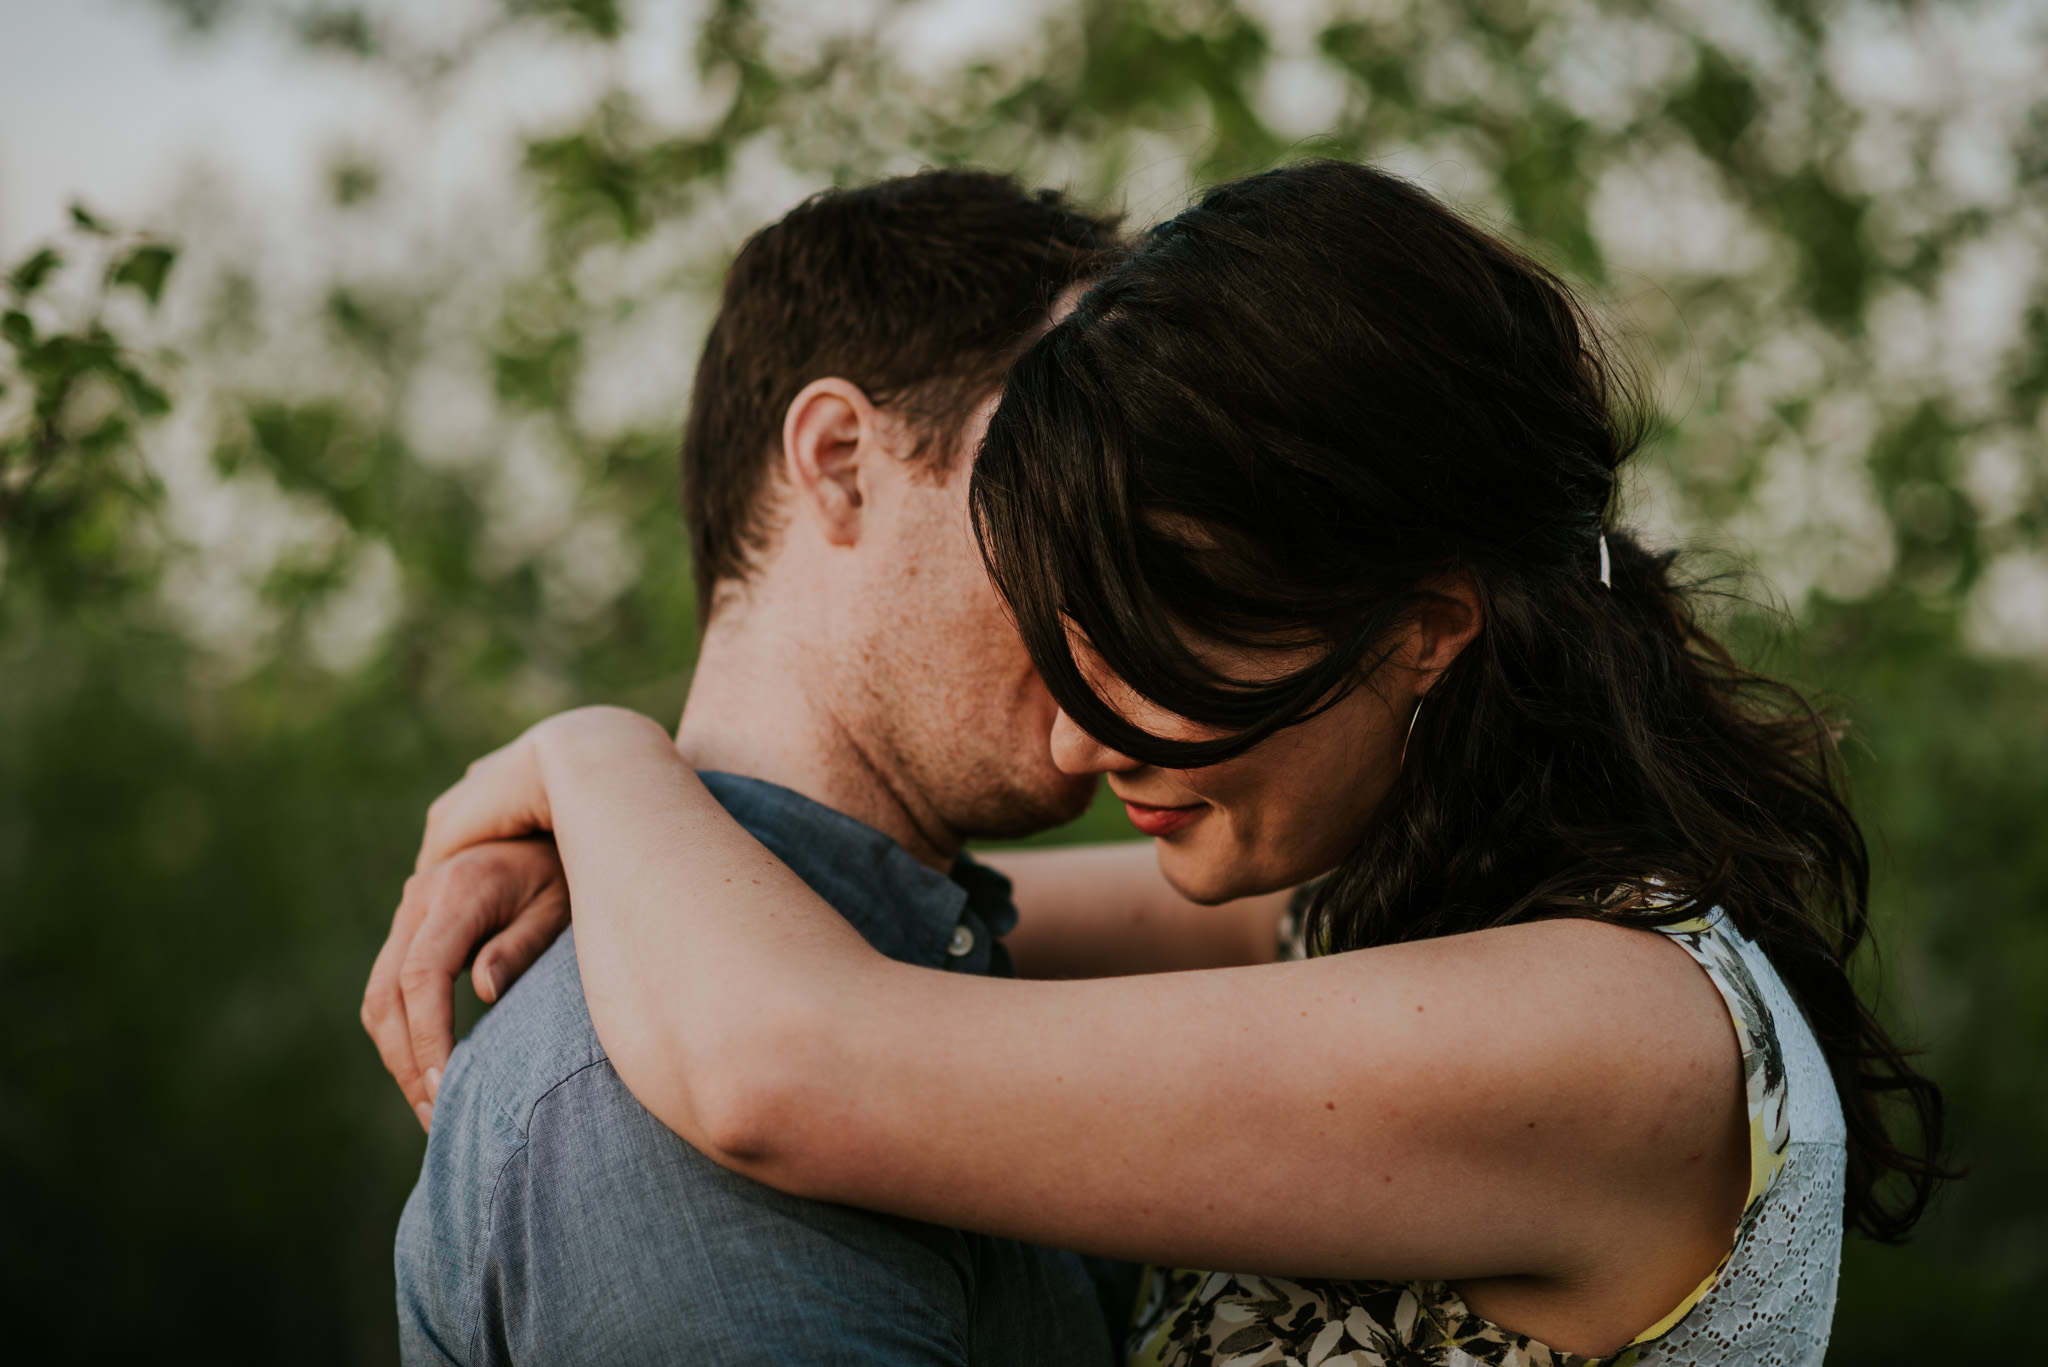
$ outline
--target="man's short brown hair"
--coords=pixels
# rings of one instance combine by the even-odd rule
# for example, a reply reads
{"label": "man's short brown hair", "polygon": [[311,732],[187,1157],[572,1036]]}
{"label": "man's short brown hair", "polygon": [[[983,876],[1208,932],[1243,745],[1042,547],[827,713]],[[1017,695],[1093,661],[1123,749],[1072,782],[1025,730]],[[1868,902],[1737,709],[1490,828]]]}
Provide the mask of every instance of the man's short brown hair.
{"label": "man's short brown hair", "polygon": [[1010,177],[980,171],[936,170],[818,194],[749,239],[733,262],[696,374],[681,452],[684,513],[691,540],[700,622],[707,620],[714,584],[743,577],[774,534],[762,497],[779,457],[786,409],[806,384],[825,376],[846,379],[911,425],[919,457],[941,471],[955,458],[955,436],[973,401],[994,387],[1011,358],[1041,327],[1061,290],[1102,270],[1122,249],[1115,218],[1085,214],[1055,190],[1028,191]]}

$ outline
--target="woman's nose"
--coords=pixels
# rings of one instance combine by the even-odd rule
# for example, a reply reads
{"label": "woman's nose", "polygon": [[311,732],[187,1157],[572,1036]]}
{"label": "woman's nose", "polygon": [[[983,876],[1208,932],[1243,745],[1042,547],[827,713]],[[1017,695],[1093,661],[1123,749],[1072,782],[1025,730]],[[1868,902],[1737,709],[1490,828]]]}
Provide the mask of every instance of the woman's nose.
{"label": "woman's nose", "polygon": [[1074,775],[1125,772],[1142,767],[1141,763],[1102,744],[1082,729],[1062,709],[1057,711],[1051,734],[1051,749],[1055,766],[1063,772]]}

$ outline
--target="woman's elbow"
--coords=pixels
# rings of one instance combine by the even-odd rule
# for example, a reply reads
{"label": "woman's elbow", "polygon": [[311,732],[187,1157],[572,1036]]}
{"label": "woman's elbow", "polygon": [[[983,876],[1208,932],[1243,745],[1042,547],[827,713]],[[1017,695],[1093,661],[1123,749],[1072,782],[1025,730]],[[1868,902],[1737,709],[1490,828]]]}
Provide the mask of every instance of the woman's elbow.
{"label": "woman's elbow", "polygon": [[716,1049],[695,1051],[680,1068],[678,1052],[662,1050],[612,1060],[621,1078],[653,1115],[710,1159],[728,1168],[755,1176],[787,1159],[801,1128],[797,1120],[805,1111],[803,1097],[813,1090],[805,1080],[809,1074],[794,1049],[726,1044]]}
{"label": "woman's elbow", "polygon": [[781,1121],[788,1114],[788,1087],[771,1076],[745,1075],[734,1068],[707,1079],[691,1098],[694,1114],[690,1122],[697,1133],[680,1132],[710,1158],[728,1168],[753,1174],[779,1158],[788,1126]]}

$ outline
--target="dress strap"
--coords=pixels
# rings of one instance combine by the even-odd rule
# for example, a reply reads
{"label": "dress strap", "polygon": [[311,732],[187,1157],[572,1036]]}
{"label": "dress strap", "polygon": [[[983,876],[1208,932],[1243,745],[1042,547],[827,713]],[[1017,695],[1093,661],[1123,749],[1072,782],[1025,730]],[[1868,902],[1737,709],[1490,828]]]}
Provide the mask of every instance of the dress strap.
{"label": "dress strap", "polygon": [[1787,1165],[1790,1140],[1788,1076],[1774,1016],[1740,946],[1741,936],[1719,906],[1702,915],[1654,928],[1685,950],[1702,968],[1723,999],[1735,1028],[1742,1061],[1749,1136],[1749,1194],[1730,1249],[1713,1271],[1665,1317],[1639,1335],[1616,1360],[1616,1367],[1635,1361],[1631,1354],[1667,1335],[1717,1285],[1734,1254],[1760,1215],[1766,1196]]}

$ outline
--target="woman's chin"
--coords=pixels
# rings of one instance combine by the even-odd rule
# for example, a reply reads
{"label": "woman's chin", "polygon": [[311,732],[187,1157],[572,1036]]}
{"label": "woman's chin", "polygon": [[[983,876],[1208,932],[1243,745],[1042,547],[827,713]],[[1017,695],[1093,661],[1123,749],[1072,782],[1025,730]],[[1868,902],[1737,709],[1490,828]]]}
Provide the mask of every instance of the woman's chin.
{"label": "woman's chin", "polygon": [[1185,898],[1200,905],[1215,905],[1248,895],[1255,890],[1245,885],[1245,861],[1233,856],[1231,851],[1210,847],[1219,844],[1185,836],[1178,839],[1162,838],[1154,841],[1160,869],[1169,884]]}

